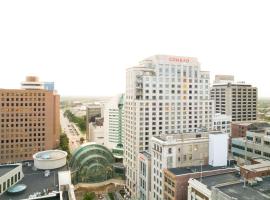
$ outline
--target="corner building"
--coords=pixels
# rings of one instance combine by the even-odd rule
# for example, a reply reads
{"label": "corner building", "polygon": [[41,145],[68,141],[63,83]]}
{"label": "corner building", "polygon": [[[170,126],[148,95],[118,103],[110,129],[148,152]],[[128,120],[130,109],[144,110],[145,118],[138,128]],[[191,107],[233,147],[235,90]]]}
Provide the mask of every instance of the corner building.
{"label": "corner building", "polygon": [[59,144],[60,127],[59,108],[59,95],[57,95],[55,91],[50,91],[43,89],[32,89],[0,89],[0,163],[4,163],[15,162],[33,159],[32,155],[37,152],[56,148]]}
{"label": "corner building", "polygon": [[[210,87],[209,72],[200,70],[200,65],[196,58],[164,55],[155,55],[140,62],[138,66],[127,69],[126,78],[125,125],[124,152],[124,164],[126,167],[126,186],[132,197],[138,197],[139,179],[138,173],[139,161],[138,156],[140,151],[150,151],[150,140],[153,136],[157,136],[161,134],[177,134],[193,132],[203,129],[211,129],[212,123],[213,107],[213,103],[210,99]],[[156,199],[162,199],[157,196]]]}

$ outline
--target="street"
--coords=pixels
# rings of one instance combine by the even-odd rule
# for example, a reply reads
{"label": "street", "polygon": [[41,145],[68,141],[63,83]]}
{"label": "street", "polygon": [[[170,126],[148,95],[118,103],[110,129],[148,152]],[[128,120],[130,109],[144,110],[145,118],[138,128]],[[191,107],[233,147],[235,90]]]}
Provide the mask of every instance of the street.
{"label": "street", "polygon": [[69,144],[71,153],[78,147],[80,146],[80,137],[82,137],[81,133],[80,132],[76,126],[72,123],[65,117],[64,118],[64,113],[61,109],[60,111],[60,120],[62,129],[67,136],[68,136],[69,140]]}

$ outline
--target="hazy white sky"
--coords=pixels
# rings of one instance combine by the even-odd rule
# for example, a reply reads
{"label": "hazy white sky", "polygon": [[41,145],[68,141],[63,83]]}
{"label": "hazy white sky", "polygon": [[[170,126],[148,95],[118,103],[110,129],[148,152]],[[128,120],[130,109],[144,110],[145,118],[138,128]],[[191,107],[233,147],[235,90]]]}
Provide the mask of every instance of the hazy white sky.
{"label": "hazy white sky", "polygon": [[42,80],[55,81],[56,87],[61,95],[83,95],[87,96],[110,95],[123,92],[125,87],[125,69],[134,65],[144,58],[156,54],[167,54],[196,57],[200,60],[202,70],[210,70],[212,79],[217,74],[234,74],[236,79],[251,83],[259,88],[259,96],[270,97],[269,87],[270,83],[269,73],[270,61],[270,22],[269,1],[227,0],[198,0],[174,1],[166,0],[162,1],[154,0],[120,0],[76,1],[40,0],[24,1],[2,0],[0,6],[0,88],[17,88],[26,75],[31,74],[38,75]]}

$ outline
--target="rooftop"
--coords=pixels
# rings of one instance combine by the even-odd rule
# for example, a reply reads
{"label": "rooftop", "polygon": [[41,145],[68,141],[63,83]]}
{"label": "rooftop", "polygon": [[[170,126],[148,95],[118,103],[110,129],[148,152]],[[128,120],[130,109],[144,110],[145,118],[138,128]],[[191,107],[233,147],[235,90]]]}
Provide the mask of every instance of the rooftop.
{"label": "rooftop", "polygon": [[12,170],[16,168],[17,167],[19,166],[15,164],[9,164],[7,165],[0,165],[0,177]]}
{"label": "rooftop", "polygon": [[232,184],[225,186],[218,187],[219,190],[226,194],[239,200],[269,200],[270,198],[270,191],[269,187],[270,183],[270,177],[266,177],[268,178],[264,178],[262,182],[257,185],[251,187],[247,185],[244,187],[243,183]]}
{"label": "rooftop", "polygon": [[[24,163],[22,168],[24,175],[23,179],[19,182],[16,184],[25,184],[28,188],[23,192],[17,194],[13,194],[11,195],[6,192],[2,195],[1,194],[1,199],[13,200],[17,200],[26,199],[31,195],[38,192],[43,193],[45,189],[46,190],[53,191],[59,191],[58,184],[58,171],[62,171],[66,170],[66,166],[59,169],[51,170],[50,171],[50,175],[47,177],[44,176],[44,170],[35,170],[33,167],[34,165],[32,161],[30,161],[31,165],[32,166],[26,166]],[[47,198],[50,199],[60,199],[57,197],[50,197],[52,198]]]}
{"label": "rooftop", "polygon": [[[190,173],[194,173],[201,172],[201,166],[194,166],[190,167],[186,167],[174,168],[169,168],[168,171],[170,171],[172,173],[177,176]],[[220,166],[222,167],[214,167],[210,165],[203,165],[202,168],[203,173],[205,171],[210,171],[222,169],[226,169],[229,167]]]}
{"label": "rooftop", "polygon": [[235,182],[239,181],[239,176],[237,176],[235,172],[232,172],[228,173],[216,175],[204,177],[202,179],[202,183],[206,185],[210,190],[212,186],[216,186],[217,185],[231,182]]}
{"label": "rooftop", "polygon": [[155,138],[164,142],[181,142],[185,140],[185,141],[190,140],[199,139],[203,139],[208,138],[208,133],[210,132],[200,132],[196,133],[189,133],[173,134],[162,134],[158,136],[154,136],[153,138]]}

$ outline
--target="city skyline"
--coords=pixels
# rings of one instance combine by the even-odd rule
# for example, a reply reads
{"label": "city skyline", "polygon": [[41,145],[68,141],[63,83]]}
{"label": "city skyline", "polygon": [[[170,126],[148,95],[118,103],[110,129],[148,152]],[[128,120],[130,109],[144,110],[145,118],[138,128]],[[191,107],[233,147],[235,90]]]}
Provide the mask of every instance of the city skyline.
{"label": "city skyline", "polygon": [[245,1],[227,1],[222,3],[211,1],[197,2],[195,7],[192,1],[184,2],[174,1],[169,3],[152,1],[142,2],[128,2],[122,1],[114,2],[106,1],[94,2],[82,1],[76,5],[67,1],[57,1],[44,3],[35,1],[13,2],[0,2],[0,56],[1,54],[0,65],[3,69],[0,78],[0,88],[19,88],[17,80],[21,80],[28,75],[37,75],[43,80],[54,80],[59,94],[66,96],[74,95],[79,96],[110,96],[124,91],[125,85],[125,74],[127,68],[136,65],[137,61],[156,54],[163,54],[196,57],[200,60],[201,66],[206,70],[210,71],[211,83],[216,74],[233,74],[236,81],[244,81],[258,87],[258,97],[270,97],[266,86],[270,83],[266,72],[270,62],[267,56],[270,42],[269,35],[270,31],[266,25],[270,14],[267,10],[267,2],[265,1],[255,4]]}

